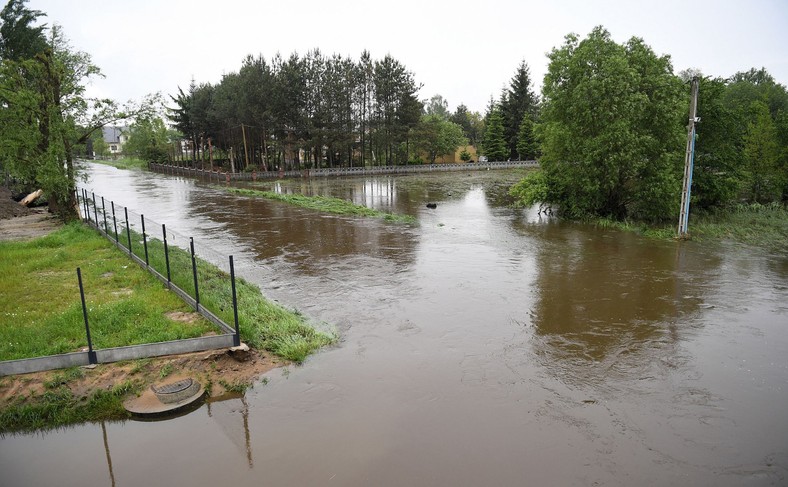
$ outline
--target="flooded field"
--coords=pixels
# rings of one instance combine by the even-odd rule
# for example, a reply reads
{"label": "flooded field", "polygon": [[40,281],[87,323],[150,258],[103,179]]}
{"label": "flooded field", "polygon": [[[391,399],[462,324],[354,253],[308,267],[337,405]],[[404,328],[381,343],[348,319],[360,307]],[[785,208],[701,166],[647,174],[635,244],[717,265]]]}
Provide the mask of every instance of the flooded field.
{"label": "flooded field", "polygon": [[6,486],[264,485],[623,485],[759,486],[788,484],[788,257],[728,244],[657,242],[628,234],[563,223],[506,205],[505,191],[523,173],[505,171],[346,179],[295,180],[272,183],[265,189],[336,196],[385,211],[414,215],[420,224],[413,226],[321,214],[275,202],[238,197],[198,181],[92,165],[86,188],[145,214],[222,255],[236,254],[241,275],[260,286],[266,295],[303,312],[319,326],[336,327],[341,343],[309,358],[304,365],[275,371],[241,398],[211,403],[188,415],[169,421],[90,424],[50,432],[0,437],[0,474]]}

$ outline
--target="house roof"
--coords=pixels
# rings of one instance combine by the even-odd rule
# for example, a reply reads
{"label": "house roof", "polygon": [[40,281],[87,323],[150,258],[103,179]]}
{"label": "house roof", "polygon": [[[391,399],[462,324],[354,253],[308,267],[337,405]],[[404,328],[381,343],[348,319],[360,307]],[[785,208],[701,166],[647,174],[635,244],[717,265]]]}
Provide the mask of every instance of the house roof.
{"label": "house roof", "polygon": [[106,143],[120,143],[120,135],[128,130],[128,127],[108,126],[102,127],[103,138]]}

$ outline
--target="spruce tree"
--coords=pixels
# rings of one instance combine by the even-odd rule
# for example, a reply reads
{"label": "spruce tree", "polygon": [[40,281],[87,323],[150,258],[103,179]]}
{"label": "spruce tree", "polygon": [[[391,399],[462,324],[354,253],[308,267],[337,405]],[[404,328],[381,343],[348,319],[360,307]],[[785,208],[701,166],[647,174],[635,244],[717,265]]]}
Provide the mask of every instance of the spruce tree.
{"label": "spruce tree", "polygon": [[520,64],[514,76],[511,80],[509,88],[502,94],[500,106],[503,119],[506,144],[511,158],[517,158],[519,151],[517,147],[520,127],[524,116],[529,116],[531,120],[535,120],[538,108],[538,97],[533,91],[529,65],[523,60]]}
{"label": "spruce tree", "polygon": [[518,131],[517,148],[518,158],[521,160],[534,160],[537,155],[537,150],[538,146],[534,135],[533,128],[534,124],[527,113],[522,120]]}
{"label": "spruce tree", "polygon": [[491,161],[506,161],[509,153],[505,139],[505,135],[502,116],[499,109],[495,108],[489,114],[485,131],[483,142],[484,155]]}

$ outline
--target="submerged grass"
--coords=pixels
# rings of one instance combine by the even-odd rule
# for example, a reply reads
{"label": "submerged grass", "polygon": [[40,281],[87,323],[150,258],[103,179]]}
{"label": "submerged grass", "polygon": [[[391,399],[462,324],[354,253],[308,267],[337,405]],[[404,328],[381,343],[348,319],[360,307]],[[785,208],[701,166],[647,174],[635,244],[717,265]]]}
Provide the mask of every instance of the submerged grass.
{"label": "submerged grass", "polygon": [[[689,228],[690,238],[697,241],[726,240],[759,247],[774,251],[788,251],[788,208],[779,204],[762,205],[753,203],[752,205],[740,205],[709,212],[695,212],[690,215]],[[652,238],[667,240],[676,238],[677,226],[672,224],[650,225],[643,223],[627,221],[623,222],[600,218],[590,222],[601,228],[614,228],[619,230],[630,231]]]}
{"label": "submerged grass", "polygon": [[148,164],[145,160],[133,158],[127,158],[123,158],[106,160],[100,159],[96,159],[91,162],[107,165],[115,167],[119,169],[146,169],[148,166]]}
{"label": "submerged grass", "polygon": [[226,187],[219,187],[226,191],[244,196],[262,197],[263,198],[285,202],[296,206],[333,214],[379,218],[391,222],[412,224],[417,222],[416,218],[410,215],[392,214],[379,211],[338,198],[319,196],[307,196],[300,194],[284,194],[268,191]]}
{"label": "submerged grass", "polygon": [[197,337],[214,330],[215,326],[203,318],[186,323],[169,319],[166,314],[173,311],[187,312],[191,310],[174,294],[168,291],[152,276],[134,263],[95,231],[77,222],[67,225],[46,237],[26,242],[0,242],[0,275],[4,276],[0,281],[0,360],[9,360],[72,352],[87,346],[76,268],[81,268],[92,338],[96,349]]}

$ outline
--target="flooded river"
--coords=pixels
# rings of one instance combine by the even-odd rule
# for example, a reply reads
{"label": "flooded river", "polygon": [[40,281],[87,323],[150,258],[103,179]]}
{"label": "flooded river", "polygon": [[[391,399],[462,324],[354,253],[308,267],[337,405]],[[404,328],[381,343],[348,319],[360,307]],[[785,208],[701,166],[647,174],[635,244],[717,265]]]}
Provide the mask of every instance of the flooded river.
{"label": "flooded river", "polygon": [[416,226],[320,214],[274,202],[237,197],[195,180],[95,166],[85,187],[161,222],[222,255],[235,254],[245,278],[258,284],[266,295],[301,311],[320,326],[336,327],[341,343],[309,358],[304,365],[273,371],[243,397],[209,404],[188,415],[164,422],[112,422],[0,438],[0,484],[11,486],[187,485],[191,486],[330,485],[343,486],[632,485],[755,486],[788,484],[788,258],[730,244],[655,242],[634,235],[557,222],[531,211],[507,208],[503,195],[519,174],[505,171],[279,182],[276,191],[337,196],[386,211],[411,214],[419,219]]}

